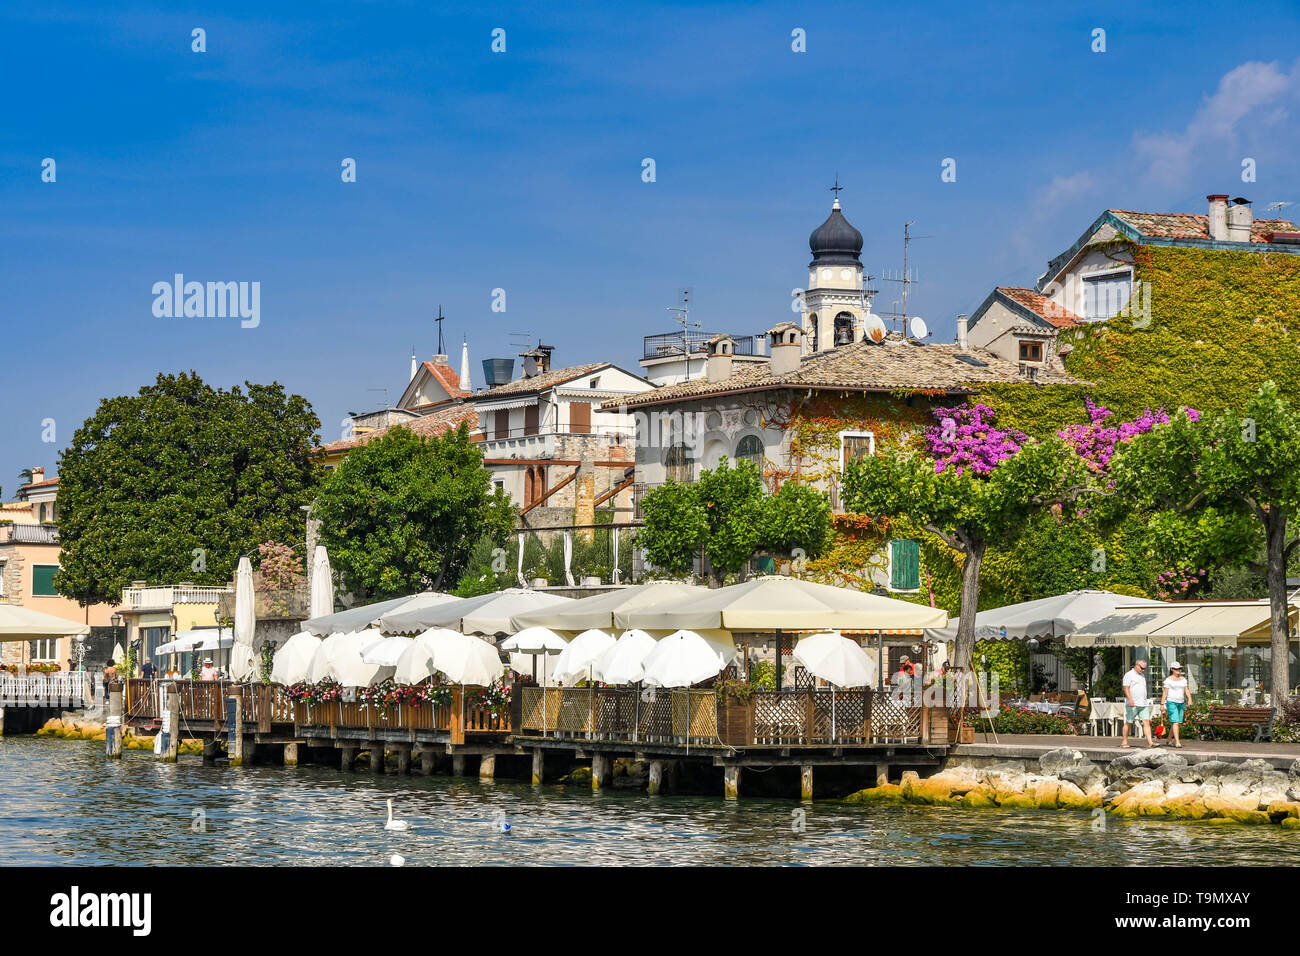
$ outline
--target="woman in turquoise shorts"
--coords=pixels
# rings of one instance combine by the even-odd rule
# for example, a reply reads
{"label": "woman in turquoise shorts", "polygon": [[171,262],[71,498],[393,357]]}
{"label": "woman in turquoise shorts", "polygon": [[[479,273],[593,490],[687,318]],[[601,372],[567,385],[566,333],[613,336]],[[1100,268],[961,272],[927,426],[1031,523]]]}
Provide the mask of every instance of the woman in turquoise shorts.
{"label": "woman in turquoise shorts", "polygon": [[1172,732],[1174,746],[1181,749],[1180,729],[1184,719],[1186,707],[1192,704],[1192,696],[1187,680],[1183,675],[1181,666],[1177,661],[1170,664],[1170,675],[1164,680],[1161,704],[1165,709]]}

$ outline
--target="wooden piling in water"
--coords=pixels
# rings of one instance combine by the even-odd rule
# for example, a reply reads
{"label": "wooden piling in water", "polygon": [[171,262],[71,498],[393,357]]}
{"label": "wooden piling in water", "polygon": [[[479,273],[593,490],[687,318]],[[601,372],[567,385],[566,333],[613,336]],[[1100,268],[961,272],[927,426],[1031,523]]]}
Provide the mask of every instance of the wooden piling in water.
{"label": "wooden piling in water", "polygon": [[607,755],[600,753],[594,753],[592,757],[592,765],[591,782],[593,792],[599,792],[604,786],[608,778],[610,762]]}
{"label": "wooden piling in water", "polygon": [[534,786],[540,786],[544,781],[544,751],[540,748],[535,748],[532,753],[532,770],[531,781]]}
{"label": "wooden piling in water", "polygon": [[649,766],[648,789],[648,794],[655,795],[661,793],[664,769],[664,761],[660,760],[651,760]]}
{"label": "wooden piling in water", "polygon": [[230,766],[242,766],[245,762],[247,756],[243,722],[242,701],[238,695],[228,696],[226,711],[229,719],[227,748]]}
{"label": "wooden piling in water", "polygon": [[801,766],[801,800],[813,800],[814,780],[814,767],[810,764],[805,764]]}
{"label": "wooden piling in water", "polygon": [[734,764],[724,765],[724,797],[729,800],[737,800],[740,794],[741,778],[741,766]]}
{"label": "wooden piling in water", "polygon": [[432,775],[434,771],[436,755],[432,750],[426,748],[420,751],[420,772],[424,775]]}
{"label": "wooden piling in water", "polygon": [[482,780],[492,780],[495,776],[495,762],[496,758],[494,754],[485,753],[480,756],[479,777]]}
{"label": "wooden piling in water", "polygon": [[399,747],[397,750],[397,770],[399,774],[409,774],[411,767],[411,749],[408,747]]}
{"label": "wooden piling in water", "polygon": [[174,762],[178,760],[180,741],[180,703],[179,692],[174,683],[167,686],[163,731],[165,738],[165,746],[159,758],[166,762]]}
{"label": "wooden piling in water", "polygon": [[385,751],[382,743],[375,743],[370,747],[369,754],[369,765],[371,772],[380,774],[384,773],[385,767]]}
{"label": "wooden piling in water", "polygon": [[452,773],[454,776],[461,777],[465,776],[465,755],[460,753],[455,753],[452,757]]}
{"label": "wooden piling in water", "polygon": [[291,742],[284,745],[283,756],[283,764],[286,766],[291,766],[295,767],[299,765],[299,745],[295,742]]}
{"label": "wooden piling in water", "polygon": [[110,690],[105,725],[106,755],[110,758],[120,758],[122,753],[122,741],[123,695],[121,689]]}

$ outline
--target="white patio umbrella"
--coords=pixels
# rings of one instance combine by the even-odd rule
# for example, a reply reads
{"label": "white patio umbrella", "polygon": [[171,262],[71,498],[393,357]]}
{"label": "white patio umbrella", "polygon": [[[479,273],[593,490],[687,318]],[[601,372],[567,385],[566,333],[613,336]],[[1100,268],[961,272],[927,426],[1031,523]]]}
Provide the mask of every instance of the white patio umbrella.
{"label": "white patio umbrella", "polygon": [[618,616],[636,609],[643,609],[652,605],[691,596],[702,596],[710,593],[708,588],[672,581],[654,581],[648,583],[615,589],[590,597],[544,607],[512,616],[512,624],[515,629],[539,625],[563,631],[579,632],[589,628],[600,628],[616,633],[626,628]]}
{"label": "white patio umbrella", "polygon": [[395,667],[368,663],[363,660],[359,652],[348,651],[334,665],[334,677],[343,687],[365,687],[392,677],[395,671]]}
{"label": "white patio umbrella", "polygon": [[432,647],[431,642],[444,632],[452,634],[458,633],[439,628],[431,628],[414,638],[398,660],[393,678],[398,683],[411,685],[420,683],[432,676],[435,670],[432,660]]}
{"label": "white patio umbrella", "polygon": [[[822,633],[807,636],[800,640],[793,651],[793,658],[803,665],[808,672],[838,688],[866,687],[875,681],[876,665],[865,653],[859,644],[837,633]],[[832,740],[836,735],[836,695],[832,691]]]}
{"label": "white patio umbrella", "polygon": [[334,610],[334,589],[330,564],[326,548],[322,545],[317,545],[314,551],[310,582],[309,618],[319,618],[332,614]]}
{"label": "white patio umbrella", "polygon": [[274,656],[271,677],[272,682],[284,685],[292,685],[306,680],[314,656],[321,643],[320,639],[304,630],[290,637]]}
{"label": "white patio umbrella", "polygon": [[115,665],[119,667],[123,665],[125,660],[125,651],[120,642],[116,642],[112,654],[112,660]]}
{"label": "white patio umbrella", "polygon": [[489,685],[503,676],[504,666],[496,647],[479,638],[444,629],[427,639],[427,645],[432,649],[432,666],[443,673],[452,681],[464,685]]}
{"label": "white patio umbrella", "polygon": [[[978,612],[975,617],[975,638],[987,640],[1006,640],[1036,638],[1063,638],[1115,612],[1118,607],[1167,607],[1163,602],[1126,596],[1103,590],[1084,589],[1035,600]],[[926,637],[932,640],[955,641],[960,618],[952,618],[946,627],[926,629]]]}
{"label": "white patio umbrella", "polygon": [[414,642],[412,638],[397,636],[384,637],[380,635],[379,639],[362,648],[361,657],[365,663],[392,667],[396,666],[404,653]]}
{"label": "white patio umbrella", "polygon": [[734,644],[706,637],[694,631],[682,629],[660,640],[645,659],[643,666],[643,678],[646,684],[665,688],[687,687],[717,676],[729,664],[735,653]]}
{"label": "white patio umbrella", "polygon": [[599,657],[594,666],[594,677],[608,684],[624,684],[640,682],[643,678],[644,661],[656,646],[656,639],[644,630],[632,629],[623,632],[614,645]]}
{"label": "white patio umbrella", "polygon": [[412,606],[385,612],[380,621],[385,633],[414,634],[436,627],[454,628],[464,633],[478,633],[487,635],[510,634],[520,629],[511,625],[512,616],[549,605],[571,603],[572,599],[551,593],[519,588],[509,588],[497,592],[425,606]]}
{"label": "white patio umbrella", "polygon": [[256,617],[254,604],[255,600],[251,562],[247,556],[241,556],[237,567],[235,587],[234,632],[234,643],[253,648]]}
{"label": "white patio umbrella", "polygon": [[614,645],[616,641],[615,637],[607,631],[597,628],[591,628],[577,635],[561,652],[555,666],[554,674],[555,680],[568,682],[588,671],[588,677],[597,659]]}
{"label": "white patio umbrella", "polygon": [[374,642],[373,635],[360,632],[345,632],[331,635],[323,640],[314,655],[308,670],[307,680],[313,684],[328,679],[338,680],[335,664],[342,662],[347,653],[354,652],[359,656],[361,645]]}
{"label": "white patio umbrella", "polygon": [[500,645],[502,650],[510,652],[512,670],[523,671],[523,659],[529,659],[531,675],[536,678],[536,667],[538,654],[543,657],[543,675],[539,685],[546,686],[548,682],[548,657],[560,654],[569,643],[567,638],[548,627],[535,626],[525,628],[506,640]]}
{"label": "white patio umbrella", "polygon": [[231,649],[229,660],[229,671],[231,679],[237,682],[241,682],[256,675],[257,669],[257,663],[252,648],[243,644],[234,644]]}

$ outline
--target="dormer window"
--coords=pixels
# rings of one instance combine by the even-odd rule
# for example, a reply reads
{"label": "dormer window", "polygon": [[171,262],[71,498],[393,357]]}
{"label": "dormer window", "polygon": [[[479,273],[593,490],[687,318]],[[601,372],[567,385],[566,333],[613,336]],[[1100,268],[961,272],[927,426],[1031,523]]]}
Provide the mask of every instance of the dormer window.
{"label": "dormer window", "polygon": [[1038,342],[1033,342],[1021,341],[1019,344],[1019,360],[1023,362],[1042,362],[1042,343]]}

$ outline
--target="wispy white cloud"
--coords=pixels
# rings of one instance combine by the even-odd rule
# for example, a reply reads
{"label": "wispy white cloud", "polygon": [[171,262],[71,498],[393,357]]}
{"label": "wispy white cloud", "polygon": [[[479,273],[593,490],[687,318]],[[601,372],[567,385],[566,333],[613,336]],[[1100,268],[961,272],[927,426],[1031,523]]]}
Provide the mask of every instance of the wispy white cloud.
{"label": "wispy white cloud", "polygon": [[1292,65],[1290,73],[1276,64],[1251,61],[1236,67],[1221,78],[1215,92],[1207,97],[1184,129],[1135,134],[1134,151],[1146,177],[1168,183],[1185,184],[1202,150],[1232,148],[1259,139],[1260,131],[1274,129],[1285,123],[1291,106],[1300,100],[1300,61]]}

